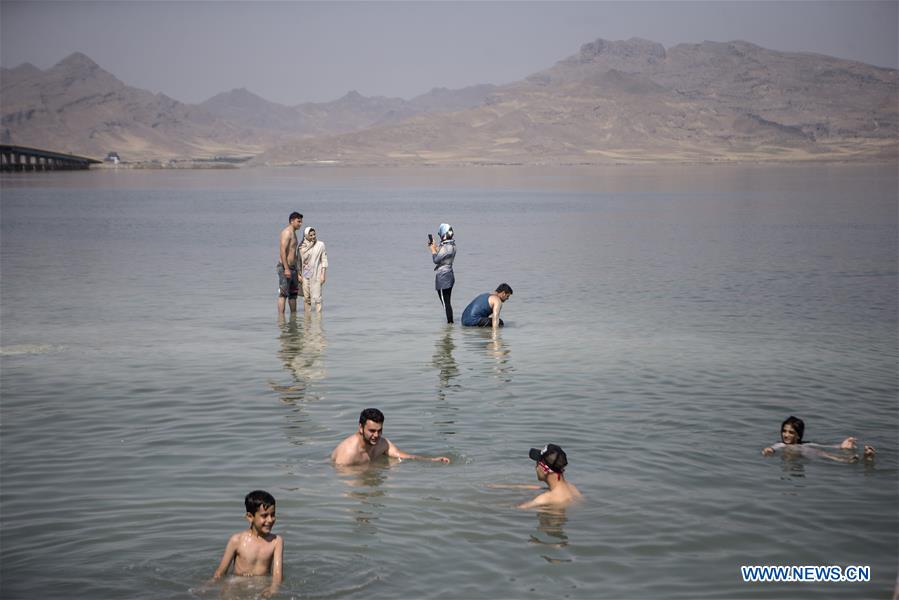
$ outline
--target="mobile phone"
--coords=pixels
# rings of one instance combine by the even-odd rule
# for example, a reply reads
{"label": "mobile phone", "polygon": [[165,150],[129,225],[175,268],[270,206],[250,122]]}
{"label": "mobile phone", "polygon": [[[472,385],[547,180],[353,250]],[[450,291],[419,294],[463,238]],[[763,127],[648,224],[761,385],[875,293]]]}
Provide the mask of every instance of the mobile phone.
{"label": "mobile phone", "polygon": [[432,245],[433,243],[433,238],[432,234],[428,234],[428,245]]}

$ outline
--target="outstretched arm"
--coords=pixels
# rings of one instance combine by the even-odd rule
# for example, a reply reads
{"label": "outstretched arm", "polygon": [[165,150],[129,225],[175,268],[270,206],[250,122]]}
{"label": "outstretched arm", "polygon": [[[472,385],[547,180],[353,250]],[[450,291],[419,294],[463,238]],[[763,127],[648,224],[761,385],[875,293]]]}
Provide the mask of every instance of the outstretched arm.
{"label": "outstretched arm", "polygon": [[779,442],[763,449],[762,452],[763,455],[768,456],[773,455],[777,449],[783,448],[786,444]]}
{"label": "outstretched arm", "polygon": [[217,579],[226,574],[235,557],[238,545],[239,534],[232,535],[227,544],[222,558],[213,576],[213,579]]}
{"label": "outstretched arm", "polygon": [[402,459],[421,460],[436,462],[450,463],[450,458],[442,456],[431,458],[407,453],[402,451],[391,442],[385,439],[387,441],[388,447],[386,454],[390,457]]}
{"label": "outstretched arm", "polygon": [[[840,447],[842,449],[857,449],[857,439],[850,436],[841,442]],[[863,453],[865,458],[872,458],[876,453],[875,447],[868,445],[863,445]]]}
{"label": "outstretched arm", "polygon": [[848,463],[853,463],[858,461],[858,454],[853,454],[850,456],[839,456],[826,452],[819,450],[817,450],[818,455],[824,458],[826,458],[835,462]]}
{"label": "outstretched arm", "polygon": [[531,484],[497,484],[489,483],[484,486],[492,489],[521,489],[534,490],[545,489],[542,487],[537,485]]}

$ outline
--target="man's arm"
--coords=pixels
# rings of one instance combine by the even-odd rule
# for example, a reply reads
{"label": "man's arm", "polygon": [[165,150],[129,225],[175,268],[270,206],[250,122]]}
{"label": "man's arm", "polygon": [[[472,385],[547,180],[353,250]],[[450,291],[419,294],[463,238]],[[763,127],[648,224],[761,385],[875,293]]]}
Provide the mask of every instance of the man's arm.
{"label": "man's arm", "polygon": [[536,507],[544,505],[548,503],[546,497],[548,492],[539,495],[533,499],[529,501],[517,505],[517,508],[524,509],[536,508]]}
{"label": "man's arm", "polygon": [[502,308],[502,301],[495,295],[490,296],[488,301],[493,309],[492,316],[492,326],[494,329],[498,328],[499,318],[500,313]]}
{"label": "man's arm", "polygon": [[450,463],[450,458],[442,456],[431,458],[406,453],[402,451],[391,442],[385,438],[387,442],[388,446],[386,453],[389,457],[402,459],[421,460],[426,460],[434,462],[438,462]]}
{"label": "man's arm", "polygon": [[226,574],[236,555],[237,548],[240,534],[234,534],[229,539],[223,556],[213,576],[213,579],[217,579]]}
{"label": "man's arm", "polygon": [[275,545],[274,553],[272,561],[272,582],[268,589],[263,592],[262,597],[269,597],[277,593],[279,587],[283,580],[282,562],[283,554],[283,537],[279,535],[274,541]]}
{"label": "man's arm", "polygon": [[484,486],[492,489],[521,489],[534,490],[545,489],[541,486],[532,484],[501,484],[489,483]]}
{"label": "man's arm", "polygon": [[289,276],[289,262],[287,254],[290,244],[290,238],[292,234],[286,229],[282,231],[280,238],[280,250],[279,255],[281,264],[284,269],[285,275]]}

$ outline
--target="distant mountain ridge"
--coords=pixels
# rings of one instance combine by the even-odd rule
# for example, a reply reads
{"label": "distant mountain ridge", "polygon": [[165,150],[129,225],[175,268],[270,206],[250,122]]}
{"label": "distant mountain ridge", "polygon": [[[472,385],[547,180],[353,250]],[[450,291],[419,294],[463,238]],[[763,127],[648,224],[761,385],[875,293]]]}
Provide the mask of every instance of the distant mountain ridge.
{"label": "distant mountain ridge", "polygon": [[395,123],[419,113],[461,110],[481,104],[495,87],[491,85],[478,85],[456,90],[437,88],[407,101],[400,98],[366,97],[353,90],[338,99],[325,103],[304,103],[291,107],[271,102],[243,88],[220,94],[200,104],[203,108],[220,117],[242,126],[280,132],[280,136],[295,137],[308,137],[349,132],[384,123]]}
{"label": "distant mountain ridge", "polygon": [[583,164],[649,161],[895,160],[899,153],[899,94],[896,71],[816,54],[777,52],[744,41],[681,44],[668,49],[655,42],[634,38],[623,41],[596,40],[581,46],[580,51],[523,80],[500,86],[485,84],[454,90],[439,87],[412,99],[367,97],[353,91],[331,102],[287,106],[271,102],[243,88],[220,94],[194,106],[124,84],[84,55],[76,52],[45,72],[27,63],[12,69],[0,69],[0,135],[1,141],[97,156],[115,150],[126,160],[254,155],[250,164]]}
{"label": "distant mountain ridge", "polygon": [[582,46],[579,52],[523,80],[496,88],[483,105],[450,115],[440,114],[418,116],[397,125],[273,148],[256,157],[253,162],[269,164],[303,164],[325,161],[347,164],[442,163],[509,164],[582,164],[653,161],[896,160],[899,134],[897,71],[814,54],[776,52],[745,42],[682,44],[667,50],[659,44],[636,38],[624,41],[597,40]]}
{"label": "distant mountain ridge", "polygon": [[261,140],[245,134],[232,125],[197,107],[181,103],[166,96],[127,86],[83,54],[74,53],[44,72],[28,64],[0,72],[0,141],[101,157],[109,151],[118,149],[139,159],[186,156],[209,156],[221,152],[257,153],[262,149]]}

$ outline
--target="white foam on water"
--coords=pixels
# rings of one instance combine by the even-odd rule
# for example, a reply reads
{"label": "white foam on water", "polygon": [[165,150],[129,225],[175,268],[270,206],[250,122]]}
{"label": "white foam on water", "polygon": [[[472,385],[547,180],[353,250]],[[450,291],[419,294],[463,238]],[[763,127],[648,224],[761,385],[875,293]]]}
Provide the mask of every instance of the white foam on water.
{"label": "white foam on water", "polygon": [[20,344],[0,347],[0,356],[29,355],[35,355],[46,354],[54,352],[58,352],[64,350],[64,346],[58,346],[46,344]]}

